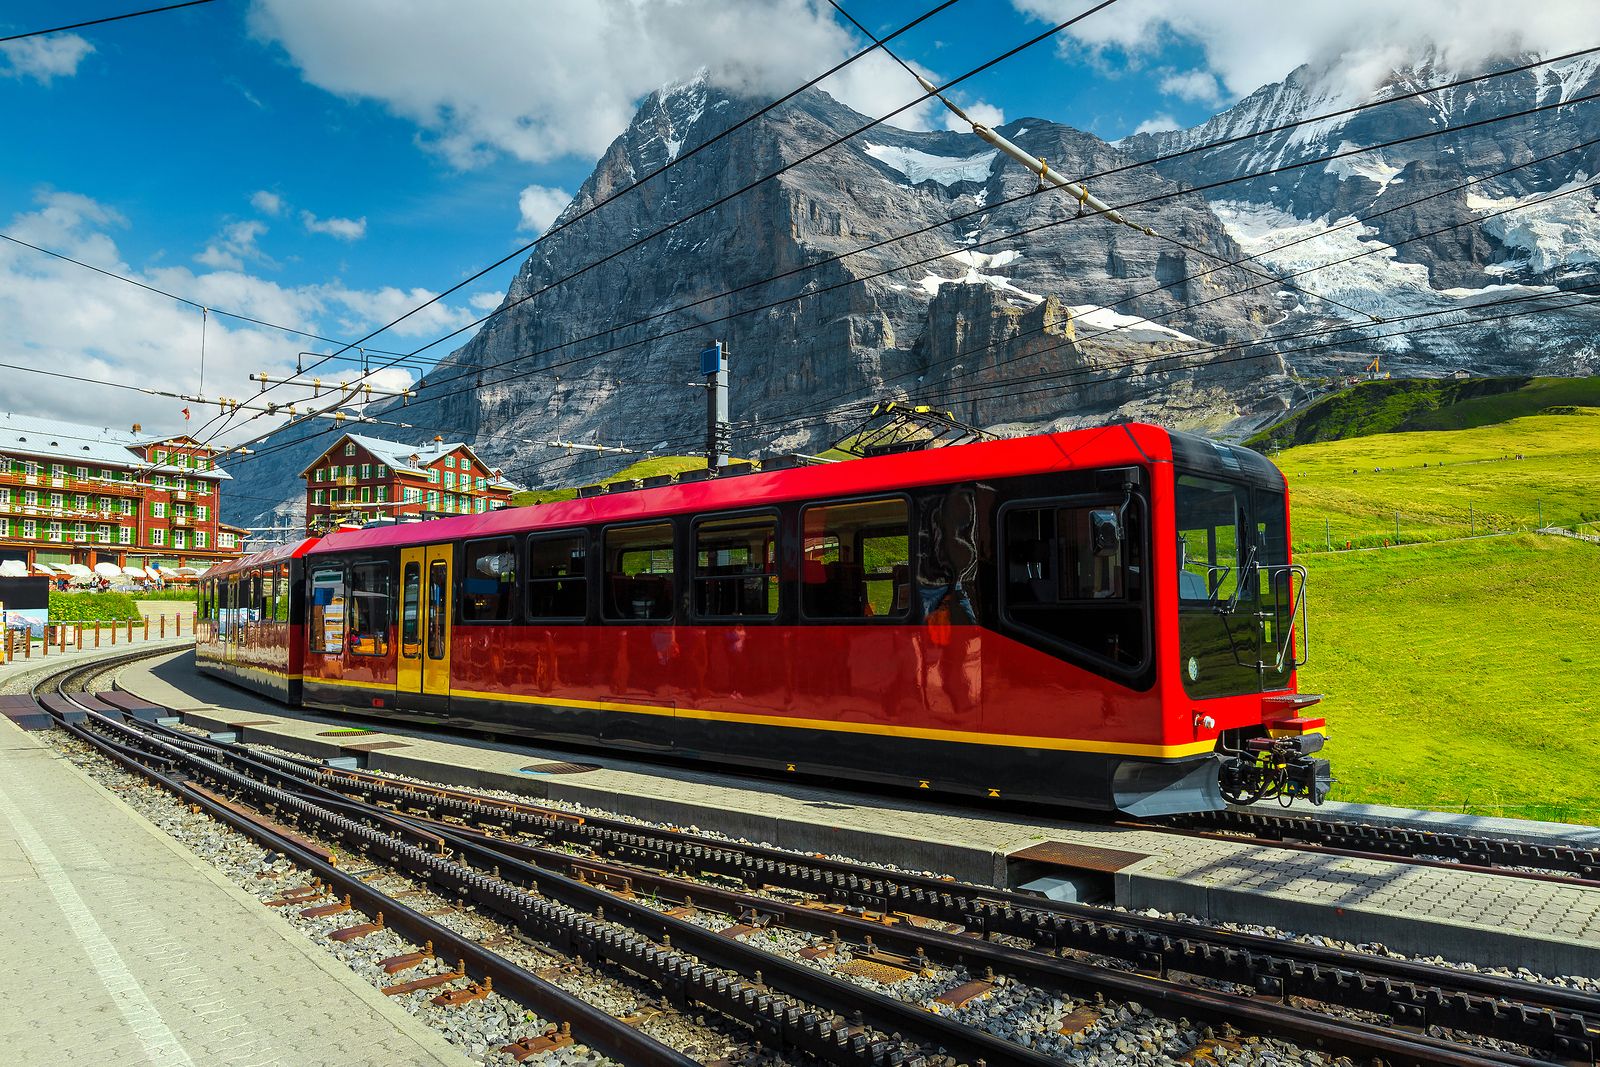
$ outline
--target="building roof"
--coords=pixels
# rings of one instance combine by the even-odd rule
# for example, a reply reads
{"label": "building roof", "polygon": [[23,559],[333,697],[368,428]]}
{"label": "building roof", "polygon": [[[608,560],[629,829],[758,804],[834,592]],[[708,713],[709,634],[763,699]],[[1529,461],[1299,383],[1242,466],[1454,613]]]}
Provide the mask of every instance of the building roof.
{"label": "building roof", "polygon": [[351,433],[346,433],[300,473],[304,477],[347,441],[355,443],[390,468],[420,475],[425,474],[425,467],[412,464],[412,457],[416,457],[423,465],[459,449],[468,453],[477,464],[493,470],[466,442],[446,442],[432,441],[422,444],[410,444],[379,439]]}
{"label": "building roof", "polygon": [[67,463],[136,468],[152,473],[167,473],[231,480],[230,474],[213,466],[204,472],[170,464],[150,465],[143,459],[144,450],[149,446],[179,439],[182,435],[136,434],[132,432],[0,411],[0,453],[24,455]]}

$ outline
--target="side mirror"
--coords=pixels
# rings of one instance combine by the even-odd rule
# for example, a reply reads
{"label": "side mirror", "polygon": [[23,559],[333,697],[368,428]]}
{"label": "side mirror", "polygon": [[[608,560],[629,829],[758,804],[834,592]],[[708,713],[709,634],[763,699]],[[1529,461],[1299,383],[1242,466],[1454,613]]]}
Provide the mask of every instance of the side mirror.
{"label": "side mirror", "polygon": [[1090,520],[1094,555],[1101,558],[1112,557],[1120,552],[1124,536],[1121,518],[1117,511],[1109,509],[1098,509],[1090,512]]}

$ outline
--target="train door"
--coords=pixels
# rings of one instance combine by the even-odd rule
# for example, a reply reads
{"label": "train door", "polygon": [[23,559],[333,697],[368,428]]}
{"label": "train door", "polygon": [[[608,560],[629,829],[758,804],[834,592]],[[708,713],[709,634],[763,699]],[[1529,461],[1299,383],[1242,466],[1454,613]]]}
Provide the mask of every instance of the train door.
{"label": "train door", "polygon": [[448,712],[450,665],[450,632],[452,613],[452,545],[437,545],[400,550],[400,653],[398,663],[396,705],[400,709],[436,713]]}

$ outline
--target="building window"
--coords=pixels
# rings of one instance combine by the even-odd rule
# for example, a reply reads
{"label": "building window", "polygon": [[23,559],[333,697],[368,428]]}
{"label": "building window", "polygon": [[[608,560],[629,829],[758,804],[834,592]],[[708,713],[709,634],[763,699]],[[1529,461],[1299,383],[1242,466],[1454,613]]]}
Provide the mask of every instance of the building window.
{"label": "building window", "polygon": [[78,510],[82,511],[89,510],[88,497],[84,494],[76,494],[74,498],[74,505]]}
{"label": "building window", "polygon": [[209,511],[208,505],[196,505],[195,509],[197,521],[208,521]]}
{"label": "building window", "polygon": [[322,468],[319,468],[313,471],[313,481],[319,483],[324,482],[326,477],[326,470]]}
{"label": "building window", "polygon": [[165,503],[160,501],[153,501],[151,504],[151,509],[150,513],[152,518],[165,518]]}
{"label": "building window", "polygon": [[383,478],[387,477],[389,472],[387,467],[383,464],[373,464],[373,476],[376,478]]}
{"label": "building window", "polygon": [[371,475],[371,467],[370,463],[364,463],[360,465],[360,479],[365,480],[370,479]]}
{"label": "building window", "polygon": [[484,513],[487,509],[487,501],[479,497],[476,502],[476,509],[477,513]]}
{"label": "building window", "polygon": [[36,520],[30,519],[25,519],[22,521],[23,535],[26,538],[33,538],[37,537],[37,525]]}
{"label": "building window", "polygon": [[120,503],[120,513],[124,516],[132,516],[134,509],[134,501],[127,499],[123,499]]}
{"label": "building window", "polygon": [[860,503],[816,505],[803,510],[802,610],[806,617],[816,619],[855,619],[903,616],[910,611],[909,546],[907,508],[905,500],[893,498]]}
{"label": "building window", "polygon": [[50,507],[55,510],[60,511],[63,507],[63,503],[64,499],[63,494],[53,492],[50,496]]}
{"label": "building window", "polygon": [[62,539],[62,524],[59,522],[52,522],[48,524],[47,532],[49,541],[60,542]]}
{"label": "building window", "polygon": [[111,542],[111,527],[106,524],[102,524],[97,527],[97,539],[99,543],[105,544]]}
{"label": "building window", "polygon": [[74,522],[72,536],[75,541],[82,541],[87,539],[87,527],[85,523],[81,522]]}
{"label": "building window", "polygon": [[163,450],[155,450],[153,454],[153,461],[157,464],[164,464],[167,460],[167,452]]}
{"label": "building window", "polygon": [[446,489],[454,489],[456,482],[455,474],[447,470],[443,476],[443,484]]}
{"label": "building window", "polygon": [[198,549],[203,549],[207,547],[208,534],[204,531],[195,531],[195,547]]}
{"label": "building window", "polygon": [[428,479],[431,484],[439,484],[440,480],[440,471],[436,468],[429,468],[428,473]]}
{"label": "building window", "polygon": [[235,547],[236,539],[236,535],[230,532],[223,532],[219,534],[219,546],[224,549],[231,549]]}
{"label": "building window", "polygon": [[377,501],[381,503],[388,501],[388,486],[379,486],[377,489]]}
{"label": "building window", "polygon": [[444,464],[446,468],[453,469],[456,465],[456,461],[455,456],[451,455],[445,457]]}
{"label": "building window", "polygon": [[323,505],[325,502],[325,490],[318,489],[313,491],[313,505]]}
{"label": "building window", "polygon": [[37,507],[39,500],[38,490],[29,489],[24,491],[24,504],[28,507]]}
{"label": "building window", "polygon": [[7,487],[0,487],[0,505],[9,507],[11,500],[11,490]]}
{"label": "building window", "polygon": [[89,476],[87,467],[81,466],[75,467],[75,478],[82,480],[87,480]]}
{"label": "building window", "polygon": [[173,534],[173,547],[177,549],[182,549],[186,548],[186,535],[184,530],[175,530]]}
{"label": "building window", "polygon": [[132,528],[124,526],[119,528],[118,533],[118,540],[120,544],[125,545],[131,544],[132,534]]}
{"label": "building window", "polygon": [[674,564],[673,529],[670,523],[607,529],[604,534],[604,586],[603,609],[605,618],[623,620],[669,620],[673,614]]}
{"label": "building window", "polygon": [[487,488],[487,477],[480,476],[475,479],[475,486],[477,490],[482,491]]}
{"label": "building window", "polygon": [[112,502],[110,497],[99,497],[98,502],[99,510],[103,513],[110,513],[112,509]]}
{"label": "building window", "polygon": [[360,490],[360,499],[363,504],[372,503],[372,490],[370,486],[362,486]]}
{"label": "building window", "polygon": [[165,530],[161,529],[154,529],[150,531],[150,543],[155,546],[165,546]]}
{"label": "building window", "polygon": [[200,471],[204,471],[210,469],[210,459],[203,457],[197,457],[195,463],[195,468]]}
{"label": "building window", "polygon": [[344,455],[348,457],[356,455],[356,445],[352,442],[346,442],[344,449]]}

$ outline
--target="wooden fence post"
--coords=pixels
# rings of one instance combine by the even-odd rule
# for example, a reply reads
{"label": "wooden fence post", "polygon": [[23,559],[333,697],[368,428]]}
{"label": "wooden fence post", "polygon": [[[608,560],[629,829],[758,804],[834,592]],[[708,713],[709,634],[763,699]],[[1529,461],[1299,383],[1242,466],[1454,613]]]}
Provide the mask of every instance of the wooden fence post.
{"label": "wooden fence post", "polygon": [[133,632],[134,620],[130,618],[126,622],[127,628],[126,639],[130,644],[133,640]]}
{"label": "wooden fence post", "polygon": [[13,657],[13,631],[8,628],[6,632],[5,651],[5,658],[8,663]]}
{"label": "wooden fence post", "polygon": [[[148,642],[150,633],[149,620],[146,615],[143,619],[143,639]],[[131,632],[130,634],[130,641],[131,639]]]}
{"label": "wooden fence post", "polygon": [[57,635],[59,644],[58,647],[59,652],[63,654],[66,650],[66,626],[63,624],[57,628]]}
{"label": "wooden fence post", "polygon": [[117,638],[118,628],[116,623],[112,622],[110,626],[110,644],[114,647],[117,643]]}
{"label": "wooden fence post", "polygon": [[75,644],[76,650],[81,651],[83,647],[83,626],[80,622],[75,629]]}
{"label": "wooden fence post", "polygon": [[26,660],[31,658],[31,630],[25,632],[23,641],[24,659]]}
{"label": "wooden fence post", "polygon": [[94,648],[98,649],[100,647],[101,631],[101,624],[99,620],[96,620],[94,628]]}
{"label": "wooden fence post", "polygon": [[163,639],[165,638],[165,616],[164,614],[160,616],[159,625],[159,631],[158,636]]}

